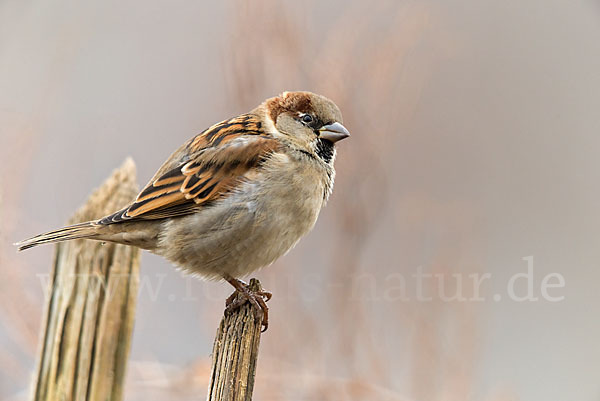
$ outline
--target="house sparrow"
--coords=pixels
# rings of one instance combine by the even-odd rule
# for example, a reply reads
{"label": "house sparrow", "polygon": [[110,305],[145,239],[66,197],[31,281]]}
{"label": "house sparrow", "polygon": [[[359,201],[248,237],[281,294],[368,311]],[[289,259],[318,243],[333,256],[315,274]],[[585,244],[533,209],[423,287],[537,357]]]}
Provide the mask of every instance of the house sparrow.
{"label": "house sparrow", "polygon": [[136,246],[161,255],[187,272],[211,279],[228,281],[236,290],[228,300],[227,312],[247,301],[264,313],[263,324],[265,330],[268,323],[268,309],[265,302],[271,295],[266,291],[252,292],[244,282],[238,279],[272,263],[292,248],[314,225],[333,188],[335,172],[333,165],[336,153],[334,143],[349,136],[349,132],[342,124],[341,111],[331,100],[311,92],[285,92],[279,96],[268,99],[252,111],[214,125],[188,141],[171,155],[133,202],[127,207],[101,219],[77,224],[36,236],[16,244],[21,251],[40,244],[84,238]]}

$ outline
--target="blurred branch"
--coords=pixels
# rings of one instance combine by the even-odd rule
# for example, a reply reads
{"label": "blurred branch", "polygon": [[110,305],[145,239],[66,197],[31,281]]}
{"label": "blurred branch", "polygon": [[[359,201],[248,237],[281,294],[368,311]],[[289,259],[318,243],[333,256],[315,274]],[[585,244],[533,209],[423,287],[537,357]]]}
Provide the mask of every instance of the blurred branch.
{"label": "blurred branch", "polygon": [[[212,362],[208,396],[207,401],[250,401],[252,397],[260,339],[262,323],[262,317],[256,320],[253,307],[247,303],[222,319],[217,332],[213,348]],[[249,284],[252,291],[262,291],[261,285],[258,280],[252,279]]]}
{"label": "blurred branch", "polygon": [[[78,240],[57,244],[54,265],[51,279],[44,330],[40,352],[38,371],[34,389],[34,400],[121,400],[126,363],[131,339],[139,278],[139,249],[123,245],[105,244],[95,241]],[[95,192],[69,222],[74,223],[99,218],[122,207],[137,194],[134,163],[129,159]]]}

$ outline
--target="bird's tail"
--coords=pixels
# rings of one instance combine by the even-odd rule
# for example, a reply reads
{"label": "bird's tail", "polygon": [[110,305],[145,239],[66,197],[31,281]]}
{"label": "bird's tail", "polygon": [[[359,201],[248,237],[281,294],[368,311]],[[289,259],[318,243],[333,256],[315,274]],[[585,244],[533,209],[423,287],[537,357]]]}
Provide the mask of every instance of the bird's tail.
{"label": "bird's tail", "polygon": [[98,229],[100,225],[93,221],[90,221],[69,226],[45,233],[22,241],[15,244],[20,251],[28,249],[38,245],[76,239],[89,238],[95,238],[98,234]]}

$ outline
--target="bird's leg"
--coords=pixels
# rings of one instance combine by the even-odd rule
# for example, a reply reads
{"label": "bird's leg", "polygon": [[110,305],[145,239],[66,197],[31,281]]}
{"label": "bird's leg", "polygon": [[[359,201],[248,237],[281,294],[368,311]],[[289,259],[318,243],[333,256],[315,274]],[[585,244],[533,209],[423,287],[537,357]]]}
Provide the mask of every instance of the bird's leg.
{"label": "bird's leg", "polygon": [[229,314],[247,302],[249,302],[254,308],[256,318],[260,317],[259,313],[263,314],[262,326],[263,326],[262,332],[267,331],[268,325],[268,309],[266,302],[270,300],[272,296],[270,292],[262,290],[260,291],[256,291],[250,290],[249,285],[243,281],[227,275],[223,278],[230,283],[236,290],[226,299],[226,305],[225,314]]}

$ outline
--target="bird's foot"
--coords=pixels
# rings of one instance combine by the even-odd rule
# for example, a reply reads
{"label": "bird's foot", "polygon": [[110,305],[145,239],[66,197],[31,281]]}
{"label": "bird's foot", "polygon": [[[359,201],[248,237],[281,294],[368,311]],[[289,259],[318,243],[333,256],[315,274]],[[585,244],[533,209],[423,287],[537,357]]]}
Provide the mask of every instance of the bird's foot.
{"label": "bird's foot", "polygon": [[241,280],[229,277],[224,278],[236,289],[227,299],[226,302],[225,315],[229,315],[235,310],[248,302],[254,307],[255,318],[259,319],[262,313],[262,332],[266,331],[268,327],[268,312],[269,308],[265,303],[272,298],[272,293],[264,290],[254,290],[250,288],[250,285]]}

